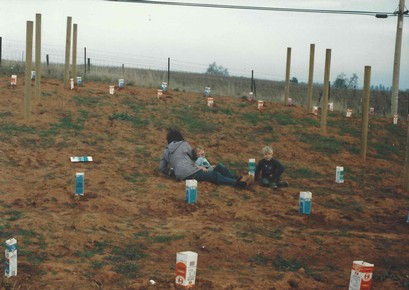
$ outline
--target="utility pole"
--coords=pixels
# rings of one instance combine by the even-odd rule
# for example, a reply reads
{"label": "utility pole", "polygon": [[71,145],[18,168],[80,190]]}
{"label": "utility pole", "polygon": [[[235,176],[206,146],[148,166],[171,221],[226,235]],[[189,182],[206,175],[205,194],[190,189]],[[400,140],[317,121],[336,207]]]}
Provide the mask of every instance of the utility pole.
{"label": "utility pole", "polygon": [[393,77],[392,85],[391,108],[391,115],[398,115],[398,106],[399,84],[399,79],[400,69],[401,55],[402,37],[404,9],[405,5],[404,4],[405,0],[399,0],[399,8],[397,12],[398,16],[396,35],[395,50],[394,58]]}

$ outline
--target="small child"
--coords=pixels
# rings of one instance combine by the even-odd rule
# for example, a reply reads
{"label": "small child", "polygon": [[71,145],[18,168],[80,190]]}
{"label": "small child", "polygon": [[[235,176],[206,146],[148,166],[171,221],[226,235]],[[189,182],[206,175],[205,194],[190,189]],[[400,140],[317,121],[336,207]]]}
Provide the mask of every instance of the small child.
{"label": "small child", "polygon": [[255,179],[261,177],[260,182],[261,186],[270,187],[276,189],[279,187],[288,187],[288,182],[281,180],[281,175],[285,170],[283,165],[277,160],[273,158],[273,149],[269,146],[265,146],[262,150],[263,156],[264,154],[264,159],[260,160],[256,168]]}
{"label": "small child", "polygon": [[195,164],[200,167],[205,171],[213,171],[214,168],[209,162],[206,158],[204,148],[200,146],[196,146],[192,151],[192,152],[194,159],[197,158],[195,161]]}

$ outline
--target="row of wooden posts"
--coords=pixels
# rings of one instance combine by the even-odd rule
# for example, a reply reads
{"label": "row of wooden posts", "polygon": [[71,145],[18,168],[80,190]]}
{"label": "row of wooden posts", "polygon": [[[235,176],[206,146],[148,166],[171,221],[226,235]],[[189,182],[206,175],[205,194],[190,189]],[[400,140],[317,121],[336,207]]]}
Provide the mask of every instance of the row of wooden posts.
{"label": "row of wooden posts", "polygon": [[[78,24],[72,25],[72,17],[67,17],[66,37],[65,58],[65,65],[64,88],[68,87],[70,79],[70,62],[71,40],[71,31],[73,27],[72,40],[72,78],[76,80],[77,72],[77,42]],[[25,92],[24,105],[24,119],[29,120],[31,116],[31,82],[32,60],[33,30],[33,21],[27,21],[26,46]],[[369,104],[371,71],[371,66],[365,66],[363,95],[362,108],[362,124],[361,147],[361,157],[366,161],[367,145]],[[331,49],[326,49],[323,89],[323,100],[320,125],[323,133],[326,133],[328,106],[331,54]],[[41,93],[41,14],[36,14],[35,64],[36,77],[35,78],[35,99],[38,100]],[[307,109],[308,113],[312,113],[312,95],[315,49],[315,44],[310,44],[309,74],[308,81],[308,96]],[[291,54],[291,48],[287,48],[286,72],[284,101],[284,105],[288,104],[290,80]],[[404,186],[406,190],[409,190],[409,125],[408,130],[406,148]],[[170,59],[168,59],[168,73],[169,71]],[[169,84],[169,73],[168,75],[168,86]]]}

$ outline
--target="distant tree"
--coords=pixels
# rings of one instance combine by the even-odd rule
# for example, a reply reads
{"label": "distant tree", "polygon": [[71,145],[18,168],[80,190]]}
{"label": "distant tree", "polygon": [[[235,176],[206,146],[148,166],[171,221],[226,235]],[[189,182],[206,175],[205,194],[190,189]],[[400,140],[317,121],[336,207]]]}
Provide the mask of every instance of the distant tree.
{"label": "distant tree", "polygon": [[348,87],[346,85],[347,79],[345,73],[342,73],[338,75],[335,80],[333,84],[333,87],[340,88],[344,88]]}
{"label": "distant tree", "polygon": [[291,83],[298,84],[298,79],[296,77],[292,77],[290,80]]}
{"label": "distant tree", "polygon": [[335,82],[334,80],[333,86],[337,88],[355,88],[357,87],[358,77],[354,72],[353,74],[349,79],[347,78],[345,73],[342,73],[337,76]]}
{"label": "distant tree", "polygon": [[222,66],[218,66],[215,61],[214,63],[210,64],[206,72],[206,74],[220,76],[229,76],[229,74],[228,69],[227,69]]}

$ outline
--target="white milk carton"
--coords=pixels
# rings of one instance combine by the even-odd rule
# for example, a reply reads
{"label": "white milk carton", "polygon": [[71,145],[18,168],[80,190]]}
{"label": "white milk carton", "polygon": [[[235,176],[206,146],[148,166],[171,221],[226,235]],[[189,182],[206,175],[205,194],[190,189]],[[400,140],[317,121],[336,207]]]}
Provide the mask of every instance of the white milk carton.
{"label": "white milk carton", "polygon": [[204,90],[204,95],[208,97],[210,96],[211,92],[211,88],[209,87],[205,87]]}
{"label": "white milk carton", "polygon": [[198,254],[194,252],[190,251],[186,251],[182,252],[178,252],[176,256],[176,284],[187,288],[193,287],[195,284],[197,266],[197,262]]}
{"label": "white milk carton", "polygon": [[351,117],[352,115],[352,109],[347,109],[346,116],[347,117]]}
{"label": "white milk carton", "polygon": [[12,239],[6,240],[5,244],[6,248],[5,253],[5,275],[6,277],[17,276],[17,240],[13,238]]}
{"label": "white milk carton", "polygon": [[338,166],[336,168],[336,177],[335,182],[338,183],[344,183],[344,167]]}
{"label": "white milk carton", "polygon": [[31,80],[35,80],[36,72],[35,71],[31,71]]}
{"label": "white milk carton", "polygon": [[119,79],[118,81],[118,85],[119,89],[125,88],[124,87],[124,79]]}
{"label": "white milk carton", "polygon": [[109,94],[112,95],[114,94],[114,86],[109,86]]}
{"label": "white milk carton", "polygon": [[375,111],[374,107],[370,107],[369,113],[372,115],[373,115]]}
{"label": "white milk carton", "polygon": [[163,91],[160,89],[158,89],[157,92],[157,99],[159,100],[163,95]]}
{"label": "white milk carton", "polygon": [[293,104],[292,98],[288,98],[288,103],[287,101],[288,106],[292,106]]}
{"label": "white milk carton", "polygon": [[312,201],[312,193],[308,191],[304,191],[306,192],[300,192],[299,205],[299,211],[301,214],[305,214],[309,215],[311,213]]}
{"label": "white milk carton", "polygon": [[76,173],[76,178],[75,191],[75,195],[84,195],[84,173]]}
{"label": "white milk carton", "polygon": [[191,180],[186,180],[186,197],[185,199],[186,203],[193,203],[195,204],[197,200],[197,180],[193,179]]}
{"label": "white milk carton", "polygon": [[208,107],[213,108],[214,104],[214,100],[213,97],[208,97],[207,99],[207,103]]}
{"label": "white milk carton", "polygon": [[78,77],[76,78],[77,84],[77,86],[81,87],[82,85],[82,77]]}
{"label": "white milk carton", "polygon": [[258,100],[257,105],[257,109],[261,112],[263,110],[264,106],[264,101],[260,100]]}
{"label": "white milk carton", "polygon": [[331,103],[328,103],[328,109],[329,111],[333,111],[334,110],[334,106],[333,102],[329,102]]}
{"label": "white milk carton", "polygon": [[162,82],[161,87],[162,91],[165,92],[167,91],[167,85],[168,87],[167,82]]}
{"label": "white milk carton", "polygon": [[374,267],[374,265],[363,261],[354,261],[352,265],[352,267],[349,287],[348,290],[370,290],[371,286],[372,275]]}
{"label": "white milk carton", "polygon": [[249,92],[248,99],[248,101],[253,101],[254,100],[254,96],[253,92]]}
{"label": "white milk carton", "polygon": [[312,108],[312,112],[314,115],[318,115],[318,106],[313,106]]}
{"label": "white milk carton", "polygon": [[70,89],[73,90],[74,88],[74,79],[72,78],[70,78]]}
{"label": "white milk carton", "polygon": [[256,163],[255,159],[249,159],[249,164],[248,162],[249,170],[249,175],[255,176],[256,167]]}
{"label": "white milk carton", "polygon": [[396,115],[393,115],[393,123],[395,126],[398,122],[398,115],[394,114]]}
{"label": "white milk carton", "polygon": [[9,84],[13,85],[16,85],[17,83],[17,75],[11,75],[11,83]]}

